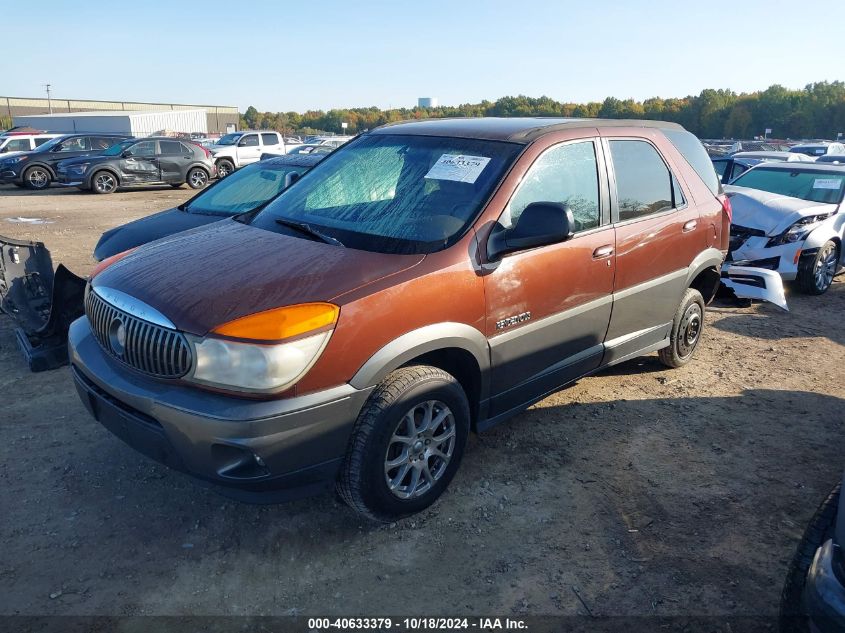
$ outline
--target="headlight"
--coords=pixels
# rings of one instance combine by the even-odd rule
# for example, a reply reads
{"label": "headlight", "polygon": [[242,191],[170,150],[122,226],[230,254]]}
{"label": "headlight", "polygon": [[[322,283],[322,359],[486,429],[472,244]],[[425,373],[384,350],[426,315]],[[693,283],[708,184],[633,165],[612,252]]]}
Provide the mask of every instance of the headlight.
{"label": "headlight", "polygon": [[313,366],[328,342],[339,313],[339,307],[325,303],[314,303],[275,309],[241,318],[218,327],[204,338],[188,337],[193,349],[194,365],[188,379],[194,382],[232,390],[262,393],[272,393],[282,391],[293,385]]}
{"label": "headlight", "polygon": [[5,167],[10,167],[20,162],[22,162],[28,159],[28,156],[21,156],[17,157],[8,158],[0,162],[0,166]]}
{"label": "headlight", "polygon": [[820,222],[828,218],[830,214],[821,214],[814,216],[809,216],[800,220],[792,225],[783,233],[770,239],[767,245],[769,247],[797,242],[805,239],[810,232],[815,229]]}

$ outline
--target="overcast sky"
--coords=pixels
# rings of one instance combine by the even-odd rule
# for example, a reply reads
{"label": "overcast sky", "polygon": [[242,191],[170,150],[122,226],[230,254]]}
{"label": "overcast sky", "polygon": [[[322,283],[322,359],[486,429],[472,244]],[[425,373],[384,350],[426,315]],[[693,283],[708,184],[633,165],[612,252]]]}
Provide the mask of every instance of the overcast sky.
{"label": "overcast sky", "polygon": [[617,98],[682,97],[709,88],[728,88],[738,92],[759,90],[777,83],[796,89],[815,81],[845,79],[841,42],[845,26],[845,0],[745,0],[736,3],[665,1],[560,1],[504,0],[346,1],[322,0],[165,2],[158,0],[126,2],[65,2],[43,0],[3,4],[1,21],[0,96],[44,97],[44,83],[50,82],[56,98],[150,101],[235,106],[281,111],[368,106],[414,106],[419,96],[437,96],[441,104],[452,105],[520,94],[574,102]]}

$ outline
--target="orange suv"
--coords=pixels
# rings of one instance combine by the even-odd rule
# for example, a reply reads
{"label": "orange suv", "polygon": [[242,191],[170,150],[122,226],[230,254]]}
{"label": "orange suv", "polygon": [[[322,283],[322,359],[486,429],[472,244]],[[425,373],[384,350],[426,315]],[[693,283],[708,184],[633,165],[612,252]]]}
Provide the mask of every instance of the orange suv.
{"label": "orange suv", "polygon": [[716,290],[729,236],[730,209],[705,150],[694,136],[671,123],[588,119],[489,118],[421,121],[383,126],[344,145],[262,209],[154,242],[102,262],[93,273],[86,292],[86,315],[72,324],[70,338],[72,372],[82,401],[101,423],[140,452],[247,500],[283,499],[333,486],[353,508],[375,519],[389,520],[423,510],[442,494],[459,466],[470,430],[482,432],[580,377],[653,350],[671,368],[687,364],[701,339],[705,306]]}

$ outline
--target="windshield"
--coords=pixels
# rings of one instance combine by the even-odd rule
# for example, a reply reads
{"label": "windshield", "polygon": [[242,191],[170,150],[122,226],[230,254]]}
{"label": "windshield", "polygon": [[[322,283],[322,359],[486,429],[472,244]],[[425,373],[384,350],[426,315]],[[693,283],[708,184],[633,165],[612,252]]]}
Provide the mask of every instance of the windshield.
{"label": "windshield", "polygon": [[117,156],[121,154],[126,149],[132,146],[137,141],[124,141],[115,144],[111,146],[106,150],[101,153],[101,156]]}
{"label": "windshield", "polygon": [[788,196],[819,203],[838,203],[842,201],[845,181],[845,172],[823,171],[768,169],[760,166],[743,174],[731,183],[732,185],[751,188],[771,193]]}
{"label": "windshield", "polygon": [[243,134],[227,134],[222,137],[215,143],[218,145],[232,145],[236,144],[238,140]]}
{"label": "windshield", "polygon": [[214,186],[204,191],[186,205],[183,210],[192,213],[207,215],[231,216],[251,210],[277,195],[284,188],[287,175],[291,173],[301,174],[307,171],[308,167],[292,165],[268,165],[264,163],[257,163],[234,172]]}
{"label": "windshield", "polygon": [[275,220],[279,218],[304,222],[352,248],[389,253],[429,253],[446,247],[458,239],[476,216],[500,179],[521,149],[521,145],[485,140],[376,134],[365,136],[345,145],[305,175],[296,186],[283,193],[254,218],[252,224],[267,230],[284,230]]}

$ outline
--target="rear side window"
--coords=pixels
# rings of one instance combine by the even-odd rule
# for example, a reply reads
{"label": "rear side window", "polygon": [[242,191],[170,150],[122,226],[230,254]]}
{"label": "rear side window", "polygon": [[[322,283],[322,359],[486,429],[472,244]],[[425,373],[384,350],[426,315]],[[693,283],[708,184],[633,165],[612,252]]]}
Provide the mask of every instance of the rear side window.
{"label": "rear side window", "polygon": [[537,159],[523,179],[519,189],[513,196],[500,221],[504,226],[509,227],[516,223],[526,206],[534,202],[556,202],[566,204],[570,207],[576,222],[576,232],[597,227],[600,221],[599,200],[599,191],[595,145],[592,141],[560,145],[550,148]]}
{"label": "rear side window", "polygon": [[169,141],[163,140],[159,142],[162,154],[180,154],[185,153],[182,144],[177,141]]}
{"label": "rear side window", "polygon": [[275,145],[279,144],[278,135],[274,133],[263,133],[261,134],[263,145]]}
{"label": "rear side window", "polygon": [[[609,143],[616,178],[619,221],[625,221],[668,210],[673,208],[673,177],[655,148],[648,142],[632,140],[616,140]],[[715,172],[710,168],[711,173],[715,176]]]}
{"label": "rear side window", "polygon": [[705,149],[697,137],[685,130],[679,129],[662,129],[663,133],[690,165],[715,196],[721,193],[720,180],[713,169],[713,165]]}
{"label": "rear side window", "polygon": [[52,139],[49,137],[37,137],[34,139],[35,147],[38,147]]}

